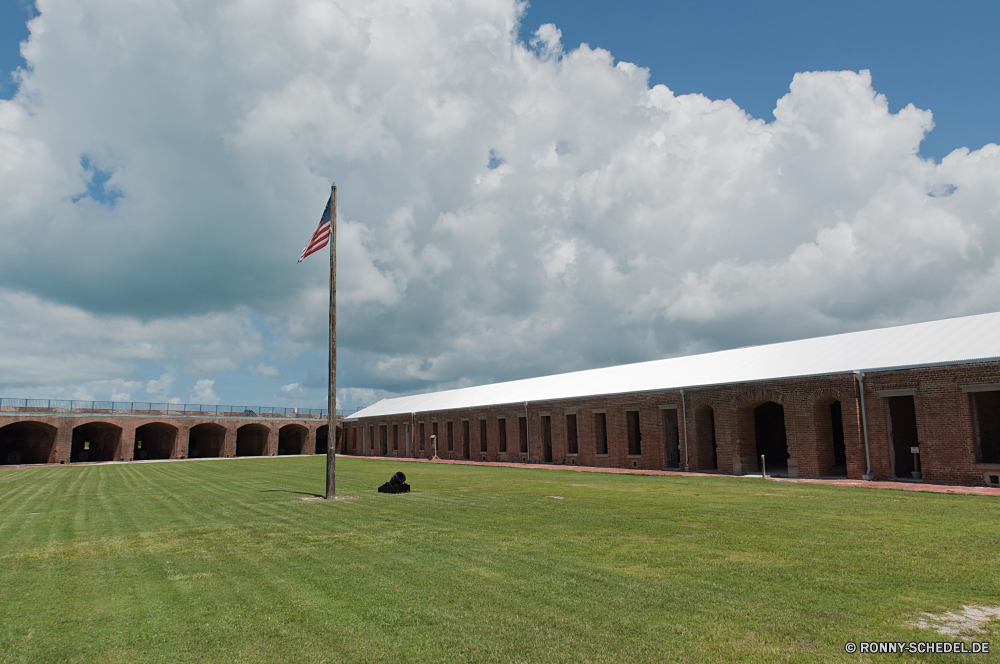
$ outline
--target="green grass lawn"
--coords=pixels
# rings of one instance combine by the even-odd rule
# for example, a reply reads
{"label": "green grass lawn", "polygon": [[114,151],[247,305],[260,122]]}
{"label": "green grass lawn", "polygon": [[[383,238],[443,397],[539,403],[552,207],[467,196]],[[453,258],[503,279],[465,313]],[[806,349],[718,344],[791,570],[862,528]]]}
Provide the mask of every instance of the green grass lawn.
{"label": "green grass lawn", "polygon": [[[997,498],[781,483],[751,478],[640,476],[338,458],[338,491],[358,498],[333,502],[299,500],[324,491],[325,457],[291,457],[0,470],[0,662],[610,662],[935,661],[989,661],[999,656],[847,656],[845,641],[938,640],[945,638],[905,625],[918,614],[1000,603],[1000,502]],[[407,474],[413,493],[387,496],[374,490],[398,469]],[[983,637],[1000,653],[1000,627],[995,621]]]}

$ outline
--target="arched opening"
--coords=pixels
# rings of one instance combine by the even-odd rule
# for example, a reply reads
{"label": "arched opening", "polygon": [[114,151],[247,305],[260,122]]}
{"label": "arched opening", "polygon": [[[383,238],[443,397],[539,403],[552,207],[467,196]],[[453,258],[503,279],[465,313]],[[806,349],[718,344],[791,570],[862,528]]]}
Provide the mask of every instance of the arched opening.
{"label": "arched opening", "polygon": [[136,428],[133,455],[134,460],[161,459],[170,459],[179,430],[175,427],[165,423],[150,423]]}
{"label": "arched opening", "polygon": [[699,470],[718,469],[716,430],[715,425],[714,410],[711,406],[703,405],[696,408],[695,413],[695,439],[697,447],[697,461]]}
{"label": "arched opening", "polygon": [[324,425],[317,428],[316,439],[315,454],[328,454],[328,435],[329,425]]}
{"label": "arched opening", "polygon": [[788,473],[788,452],[783,405],[769,401],[754,408],[754,427],[756,447],[756,454],[758,463],[762,454],[765,458],[765,467],[767,472],[778,475]]}
{"label": "arched opening", "polygon": [[820,476],[847,476],[845,441],[841,403],[831,397],[819,400],[814,406],[814,427]]}
{"label": "arched opening", "polygon": [[122,428],[109,423],[99,422],[93,422],[74,427],[72,435],[70,462],[97,462],[118,460],[122,459],[121,448]]}
{"label": "arched opening", "polygon": [[50,425],[39,422],[16,422],[0,428],[0,465],[35,464],[49,463],[53,450],[57,429]]}
{"label": "arched opening", "polygon": [[279,429],[278,455],[297,455],[302,454],[304,449],[308,431],[305,426],[300,425],[290,424]]}
{"label": "arched opening", "polygon": [[236,446],[236,457],[257,456],[265,456],[269,430],[265,426],[258,424],[247,424],[237,429]]}
{"label": "arched opening", "polygon": [[223,426],[207,423],[194,426],[190,430],[187,456],[191,458],[215,458],[223,456],[226,430]]}

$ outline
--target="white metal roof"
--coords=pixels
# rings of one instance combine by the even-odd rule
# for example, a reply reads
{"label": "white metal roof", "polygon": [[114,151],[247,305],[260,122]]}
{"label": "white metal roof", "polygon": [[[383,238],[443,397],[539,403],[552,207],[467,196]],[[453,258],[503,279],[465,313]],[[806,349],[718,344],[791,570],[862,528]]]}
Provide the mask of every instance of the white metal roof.
{"label": "white metal roof", "polygon": [[774,379],[989,360],[1000,358],[1000,312],[972,316],[672,358],[381,400],[345,419],[480,407],[505,404],[760,381]]}

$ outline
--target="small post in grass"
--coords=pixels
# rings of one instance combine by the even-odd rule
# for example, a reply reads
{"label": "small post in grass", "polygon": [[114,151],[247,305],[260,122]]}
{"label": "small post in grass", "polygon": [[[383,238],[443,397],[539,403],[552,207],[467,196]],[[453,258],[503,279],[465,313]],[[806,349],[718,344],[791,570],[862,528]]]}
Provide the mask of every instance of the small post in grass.
{"label": "small post in grass", "polygon": [[762,479],[766,479],[765,457],[762,453],[761,458],[761,465]]}

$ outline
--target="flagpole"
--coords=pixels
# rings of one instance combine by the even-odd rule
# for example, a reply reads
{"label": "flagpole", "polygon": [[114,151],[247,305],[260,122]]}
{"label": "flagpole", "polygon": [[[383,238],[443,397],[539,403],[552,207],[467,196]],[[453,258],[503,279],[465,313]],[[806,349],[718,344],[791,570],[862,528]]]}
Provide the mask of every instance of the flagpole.
{"label": "flagpole", "polygon": [[337,188],[334,182],[331,188],[331,198],[330,261],[330,294],[329,317],[329,372],[328,395],[328,425],[327,460],[326,499],[333,499],[335,495],[335,461],[337,437],[336,432],[336,364],[337,360],[336,345],[336,239],[337,217]]}

